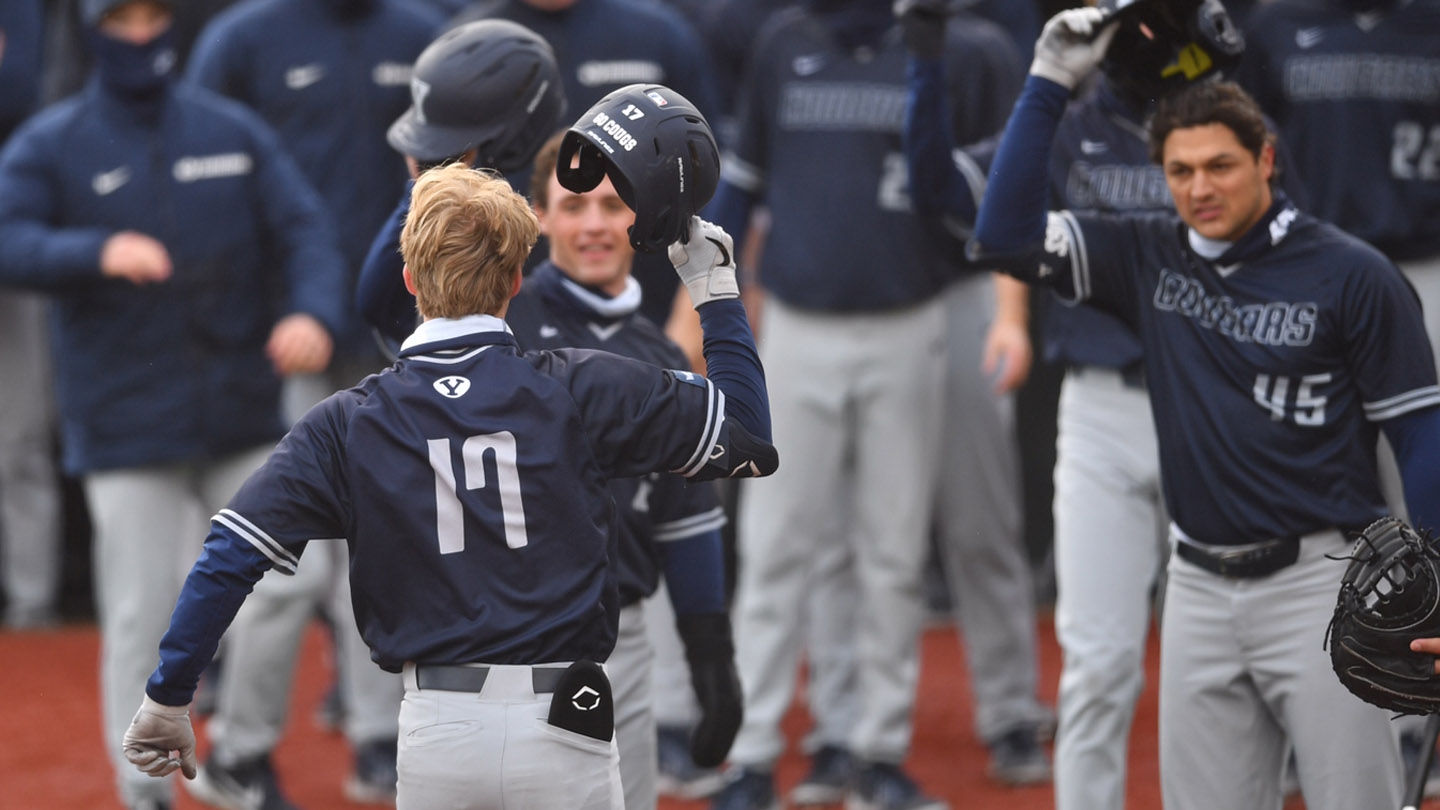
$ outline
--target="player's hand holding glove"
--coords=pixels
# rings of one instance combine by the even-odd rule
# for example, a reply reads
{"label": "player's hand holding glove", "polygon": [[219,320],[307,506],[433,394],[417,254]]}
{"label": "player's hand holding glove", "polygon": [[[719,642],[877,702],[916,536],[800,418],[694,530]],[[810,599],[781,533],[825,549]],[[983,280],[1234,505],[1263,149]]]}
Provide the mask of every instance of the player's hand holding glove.
{"label": "player's hand holding glove", "polygon": [[912,55],[921,60],[939,61],[943,54],[946,22],[948,18],[948,0],[896,0],[893,5],[893,11],[900,24],[902,40]]}
{"label": "player's hand holding glove", "polygon": [[127,760],[142,772],[153,777],[165,777],[179,768],[188,779],[194,779],[197,771],[194,734],[188,713],[188,707],[171,707],[156,702],[146,695],[123,739],[123,752]]}
{"label": "player's hand holding glove", "polygon": [[1100,64],[1118,28],[1118,24],[1107,22],[1104,12],[1094,8],[1078,8],[1060,12],[1046,23],[1036,44],[1030,74],[1048,79],[1072,90]]}
{"label": "player's hand holding glove", "polygon": [[691,756],[697,766],[713,769],[723,763],[738,732],[743,718],[743,694],[734,661],[734,651],[729,617],[726,613],[678,614],[677,629],[684,644],[693,686],[701,712],[701,718],[691,736]]}
{"label": "player's hand holding glove", "polygon": [[1333,669],[1346,689],[1365,701],[1398,713],[1425,714],[1440,712],[1440,677],[1435,670],[1435,656],[1411,651],[1410,644],[1415,638],[1440,636],[1440,550],[1433,539],[1423,538],[1398,518],[1382,518],[1371,525],[1358,537],[1340,588],[1336,609],[1327,633]]}
{"label": "player's hand holding glove", "polygon": [[670,244],[668,248],[668,257],[689,293],[693,306],[697,308],[710,301],[740,297],[732,239],[721,227],[692,215],[690,222],[688,239]]}

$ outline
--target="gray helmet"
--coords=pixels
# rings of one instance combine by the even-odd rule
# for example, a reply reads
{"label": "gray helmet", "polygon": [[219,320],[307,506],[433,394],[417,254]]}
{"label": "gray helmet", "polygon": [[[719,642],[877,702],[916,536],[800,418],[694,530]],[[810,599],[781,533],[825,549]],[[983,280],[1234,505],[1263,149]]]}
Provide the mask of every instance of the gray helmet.
{"label": "gray helmet", "polygon": [[[607,174],[620,197],[637,215],[629,231],[631,244],[641,252],[661,252],[678,239],[688,237],[689,219],[711,199],[719,182],[719,150],[708,122],[687,99],[664,85],[634,84],[615,90],[596,103],[564,134],[557,157],[557,179],[563,187],[579,194],[594,189]],[[578,167],[570,166],[578,153]]]}
{"label": "gray helmet", "polygon": [[1101,69],[1121,95],[1134,105],[1142,107],[1179,86],[1224,75],[1235,68],[1244,49],[1244,39],[1220,0],[1100,0],[1098,6],[1110,16],[1120,20],[1120,27],[1107,50]]}
{"label": "gray helmet", "polygon": [[561,78],[550,46],[543,38],[517,23],[500,20],[483,20],[456,27],[437,38],[417,57],[411,82],[412,106],[388,128],[387,140],[394,149],[425,164],[459,156],[471,148],[478,150],[474,165],[509,173],[524,169],[545,139],[558,128],[566,105]]}
{"label": "gray helmet", "polygon": [[[112,9],[130,2],[134,2],[138,0],[81,0],[79,5],[83,23],[87,26],[93,27],[97,25],[103,16]],[[173,11],[174,3],[170,0],[154,0],[152,1]]]}

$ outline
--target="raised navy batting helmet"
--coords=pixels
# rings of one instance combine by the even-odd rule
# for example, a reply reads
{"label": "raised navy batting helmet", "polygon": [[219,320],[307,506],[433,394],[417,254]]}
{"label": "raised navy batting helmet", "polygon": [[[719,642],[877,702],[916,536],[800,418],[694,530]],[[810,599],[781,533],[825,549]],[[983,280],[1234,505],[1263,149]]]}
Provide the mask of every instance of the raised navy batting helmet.
{"label": "raised navy batting helmet", "polygon": [[1120,27],[1107,51],[1102,68],[1121,95],[1133,104],[1143,107],[1177,86],[1222,76],[1236,66],[1244,49],[1243,37],[1220,0],[1100,0],[1099,7],[1120,20]]}
{"label": "raised navy batting helmet", "polygon": [[[631,245],[641,252],[658,252],[688,235],[689,219],[712,198],[719,181],[719,153],[709,123],[687,99],[665,86],[653,84],[632,84],[612,92],[593,105],[564,135],[557,158],[557,178],[563,187],[580,194],[594,189],[607,174],[622,200],[637,214],[629,232]],[[578,167],[570,165],[578,153]]]}
{"label": "raised navy batting helmet", "polygon": [[387,138],[392,148],[425,164],[457,157],[473,147],[477,150],[475,165],[508,173],[525,168],[545,139],[559,127],[565,106],[563,86],[551,47],[543,38],[518,23],[500,20],[484,20],[463,25],[446,32],[425,48],[416,61],[411,82],[412,106],[388,129]]}

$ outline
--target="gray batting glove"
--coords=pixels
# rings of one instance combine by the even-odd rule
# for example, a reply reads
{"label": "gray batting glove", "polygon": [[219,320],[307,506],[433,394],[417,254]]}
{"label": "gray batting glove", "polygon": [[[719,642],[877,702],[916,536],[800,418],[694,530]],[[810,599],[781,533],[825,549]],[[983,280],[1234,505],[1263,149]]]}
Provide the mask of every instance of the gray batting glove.
{"label": "gray batting glove", "polygon": [[157,703],[146,695],[123,739],[123,752],[127,760],[143,773],[153,777],[165,777],[179,768],[188,779],[194,779],[197,772],[195,748],[196,743],[187,707],[172,707]]}
{"label": "gray batting glove", "polygon": [[693,306],[697,308],[708,301],[737,298],[739,294],[732,238],[721,227],[692,215],[689,226],[689,237],[685,242],[677,241],[668,247],[668,257],[689,293]]}
{"label": "gray batting glove", "polygon": [[1104,13],[1098,9],[1086,7],[1062,11],[1047,22],[1036,44],[1034,57],[1029,74],[1051,80],[1069,89],[1073,89],[1100,64],[1118,26],[1107,21]]}

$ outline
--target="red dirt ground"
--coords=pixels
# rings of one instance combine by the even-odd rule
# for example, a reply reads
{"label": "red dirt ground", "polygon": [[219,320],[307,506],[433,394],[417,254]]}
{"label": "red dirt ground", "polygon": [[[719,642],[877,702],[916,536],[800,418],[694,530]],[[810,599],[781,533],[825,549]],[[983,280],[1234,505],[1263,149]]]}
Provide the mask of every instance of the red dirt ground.
{"label": "red dirt ground", "polygon": [[[44,633],[0,633],[0,792],[0,810],[122,810],[114,794],[112,773],[101,743],[98,709],[98,637],[93,625],[84,624]],[[926,789],[947,799],[955,810],[1052,810],[1054,792],[1048,787],[1004,789],[984,777],[985,752],[972,733],[969,686],[956,636],[948,627],[928,630],[924,640],[924,664],[910,769]],[[344,800],[340,787],[350,760],[343,738],[319,731],[310,720],[330,675],[319,628],[307,635],[287,734],[277,753],[277,767],[291,799],[306,810],[347,810],[365,807]],[[1142,695],[1131,743],[1128,810],[1159,809],[1156,738],[1156,645],[1152,639],[1146,689]],[[1052,702],[1061,659],[1048,617],[1040,625],[1043,698]],[[805,764],[793,745],[779,768],[779,787],[787,789],[801,778]],[[809,723],[804,711],[796,707],[785,720],[790,740],[798,740]],[[661,801],[661,810],[702,810],[707,804]],[[177,810],[201,810],[203,806],[181,793]],[[1292,800],[1286,810],[1299,810],[1304,804]],[[1426,802],[1427,810],[1440,810],[1440,802]]]}

